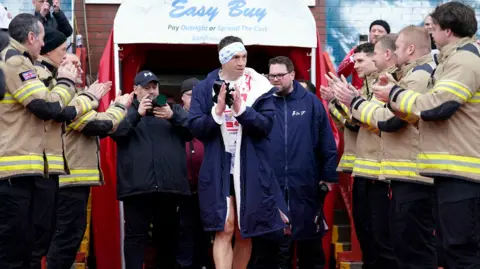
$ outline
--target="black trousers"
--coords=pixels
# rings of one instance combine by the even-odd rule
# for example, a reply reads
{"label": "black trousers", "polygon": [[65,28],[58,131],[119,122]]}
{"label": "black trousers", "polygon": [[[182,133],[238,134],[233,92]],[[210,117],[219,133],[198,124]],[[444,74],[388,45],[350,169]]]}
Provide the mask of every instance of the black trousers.
{"label": "black trousers", "polygon": [[35,188],[35,181],[42,179],[35,177],[21,177],[8,180],[0,180],[0,268],[5,269],[29,269],[32,255],[31,231],[33,227],[33,196]]}
{"label": "black trousers", "polygon": [[179,195],[160,193],[151,193],[131,196],[124,198],[123,203],[125,222],[125,229],[124,250],[126,269],[142,269],[144,261],[145,247],[148,240],[148,236],[150,225],[153,221],[154,228],[153,233],[157,254],[157,267],[164,269],[175,269],[177,245],[178,219],[177,207],[178,208]]}
{"label": "black trousers", "polygon": [[370,269],[374,268],[375,262],[375,251],[373,242],[372,225],[372,214],[368,197],[369,197],[370,180],[362,177],[355,177],[352,190],[352,213],[354,221],[355,231],[362,251],[363,269]]}
{"label": "black trousers", "polygon": [[41,261],[44,256],[46,256],[55,230],[56,218],[56,209],[59,189],[58,176],[51,176],[47,179],[38,179],[34,181],[35,188],[32,199],[33,199],[33,238],[33,248],[31,262],[31,269],[41,269]]}
{"label": "black trousers", "polygon": [[397,258],[399,268],[404,269],[437,269],[436,244],[434,233],[435,225],[433,213],[434,191],[433,186],[396,181],[392,181],[391,186],[393,195],[391,200],[392,212],[390,219],[393,250]]}
{"label": "black trousers", "polygon": [[71,187],[59,189],[59,199],[57,207],[56,228],[47,256],[47,265],[48,269],[70,269],[74,262],[79,248],[85,232],[87,221],[87,207],[90,191],[90,187],[80,186],[82,187]]}
{"label": "black trousers", "polygon": [[436,208],[438,219],[438,223],[437,227],[440,231],[442,243],[442,247],[444,251],[444,269],[476,269],[480,268],[480,183],[476,183],[454,178],[435,178],[434,183],[438,203]]}
{"label": "black trousers", "polygon": [[[252,269],[292,269],[292,265],[294,254],[294,242],[292,242],[289,236],[285,236],[283,242],[277,242],[259,237],[253,239],[253,252],[251,266]],[[318,239],[304,240],[300,240],[296,241],[297,269],[323,269],[325,265],[325,257],[322,245],[322,241],[319,237]]]}
{"label": "black trousers", "polygon": [[204,267],[208,269],[213,269],[214,267],[209,251],[211,248],[212,233],[204,231],[202,222],[200,216],[200,211],[198,198],[198,194],[194,194],[190,197],[185,197],[181,202],[179,208],[179,217],[178,250],[176,257],[177,263],[181,269],[200,269]]}
{"label": "black trousers", "polygon": [[391,240],[392,237],[390,229],[391,202],[390,199],[390,187],[389,183],[373,180],[369,181],[368,195],[371,213],[372,233],[372,237],[375,259],[374,268],[379,269],[389,268],[390,269],[394,269],[398,268],[397,260],[393,251]]}

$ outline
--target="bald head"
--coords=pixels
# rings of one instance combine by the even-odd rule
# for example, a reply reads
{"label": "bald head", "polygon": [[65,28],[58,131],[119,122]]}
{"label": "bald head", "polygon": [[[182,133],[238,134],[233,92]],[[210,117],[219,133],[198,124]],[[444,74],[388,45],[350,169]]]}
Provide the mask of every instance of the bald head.
{"label": "bald head", "polygon": [[430,36],[425,28],[411,25],[406,27],[399,32],[399,36],[396,42],[396,48],[397,60],[400,66],[423,56],[431,52],[431,41]]}
{"label": "bald head", "polygon": [[67,60],[75,64],[81,64],[80,61],[79,57],[75,54],[73,53],[67,53],[66,56],[66,60]]}

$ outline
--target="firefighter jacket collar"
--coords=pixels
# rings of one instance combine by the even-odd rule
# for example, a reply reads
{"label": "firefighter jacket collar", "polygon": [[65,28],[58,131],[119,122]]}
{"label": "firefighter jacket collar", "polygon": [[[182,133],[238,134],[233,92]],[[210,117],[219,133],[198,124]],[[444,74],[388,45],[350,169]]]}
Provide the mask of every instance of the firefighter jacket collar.
{"label": "firefighter jacket collar", "polygon": [[399,74],[400,76],[398,81],[404,77],[414,68],[424,63],[427,63],[433,61],[432,56],[429,52],[428,54],[427,54],[409,62],[403,65],[400,70]]}
{"label": "firefighter jacket collar", "polygon": [[[398,71],[399,71],[397,67],[394,65],[392,66],[391,66],[387,68],[383,71],[381,72],[379,76],[385,74],[390,74],[395,78],[393,79],[398,80],[397,75]],[[377,82],[376,80],[375,82]],[[378,81],[378,78],[377,79]]]}
{"label": "firefighter jacket collar", "polygon": [[14,48],[14,49],[18,51],[30,60],[32,63],[33,65],[34,61],[33,58],[27,50],[27,48],[23,45],[21,44],[17,41],[12,38],[10,38],[10,46]]}
{"label": "firefighter jacket collar", "polygon": [[379,74],[377,71],[374,72],[364,77],[364,80],[363,85],[361,89],[361,94],[368,96],[371,94],[371,90],[370,88],[374,81],[378,78]]}
{"label": "firefighter jacket collar", "polygon": [[48,70],[53,73],[56,73],[57,68],[58,68],[50,59],[42,55],[38,57],[37,61],[44,66],[47,67]]}
{"label": "firefighter jacket collar", "polygon": [[471,43],[475,43],[477,39],[469,37],[465,37],[460,39],[456,42],[451,43],[443,47],[440,51],[438,59],[439,59],[439,63],[443,62],[444,61],[454,52],[460,47],[461,47],[466,44]]}

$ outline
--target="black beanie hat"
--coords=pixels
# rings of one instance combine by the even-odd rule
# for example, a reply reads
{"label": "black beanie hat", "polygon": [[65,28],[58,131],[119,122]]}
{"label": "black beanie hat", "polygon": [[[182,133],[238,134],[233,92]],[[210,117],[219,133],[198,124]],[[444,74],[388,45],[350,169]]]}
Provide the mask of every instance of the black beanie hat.
{"label": "black beanie hat", "polygon": [[369,30],[370,31],[373,26],[376,25],[382,26],[386,31],[388,33],[390,33],[390,27],[388,23],[386,21],[382,20],[377,20],[373,21],[370,25]]}
{"label": "black beanie hat", "polygon": [[65,35],[57,30],[54,29],[50,27],[45,27],[45,30],[44,45],[41,50],[41,55],[43,55],[54,50],[64,43],[67,39]]}

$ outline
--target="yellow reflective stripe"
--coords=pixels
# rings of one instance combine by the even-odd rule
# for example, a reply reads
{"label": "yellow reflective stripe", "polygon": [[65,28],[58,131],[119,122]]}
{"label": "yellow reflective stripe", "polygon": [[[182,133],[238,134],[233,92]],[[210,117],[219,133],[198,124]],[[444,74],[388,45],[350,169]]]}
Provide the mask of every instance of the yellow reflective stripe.
{"label": "yellow reflective stripe", "polygon": [[370,124],[369,122],[371,119],[371,117],[376,106],[377,105],[371,104],[373,103],[368,103],[361,111],[361,113],[360,118],[361,122],[365,123]]}
{"label": "yellow reflective stripe", "polygon": [[124,117],[123,109],[115,107],[113,107],[109,109],[108,108],[107,113],[108,113],[112,115],[118,122],[122,120]]}
{"label": "yellow reflective stripe", "polygon": [[455,95],[464,101],[466,101],[472,97],[472,93],[465,87],[459,83],[455,81],[447,80],[443,80],[437,82],[432,90],[433,91],[437,90],[442,91],[446,91],[451,93]]}
{"label": "yellow reflective stripe", "polygon": [[332,113],[336,119],[340,121],[341,122],[343,121],[343,117],[340,112],[336,109],[335,108],[332,112]]}
{"label": "yellow reflective stripe", "polygon": [[20,102],[22,102],[33,94],[44,91],[47,92],[48,90],[42,82],[33,82],[35,83],[31,83],[27,84],[13,95],[14,98]]}
{"label": "yellow reflective stripe", "polygon": [[401,103],[400,101],[399,109],[400,111],[405,113],[410,114],[412,113],[412,108],[417,98],[420,94],[417,93],[412,91],[407,90],[402,98]]}
{"label": "yellow reflective stripe", "polygon": [[47,154],[46,157],[49,170],[50,169],[64,170],[64,160],[62,156],[50,155]]}
{"label": "yellow reflective stripe", "polygon": [[405,112],[410,114],[412,113],[412,109],[413,105],[418,97],[420,96],[420,94],[415,92],[409,99],[407,102],[407,106]]}
{"label": "yellow reflective stripe", "polygon": [[89,111],[89,112],[82,116],[80,118],[68,125],[68,128],[75,129],[73,130],[78,130],[79,126],[80,126],[94,116],[96,112],[94,111]]}
{"label": "yellow reflective stripe", "polygon": [[399,104],[400,111],[406,111],[406,104],[405,106],[407,99],[408,99],[413,95],[413,91],[406,91],[406,92],[402,99],[401,98],[400,106]]}
{"label": "yellow reflective stripe", "polygon": [[356,157],[355,155],[343,154],[340,161],[339,166],[340,167],[344,167],[344,168],[348,167],[349,168],[353,168]]}
{"label": "yellow reflective stripe", "polygon": [[96,181],[100,180],[100,174],[98,170],[99,169],[90,169],[92,170],[86,169],[88,170],[70,170],[70,175],[63,175],[59,176],[59,179],[60,183],[67,183],[91,181]]}
{"label": "yellow reflective stripe", "polygon": [[470,103],[480,103],[480,92],[476,92],[478,93],[475,93],[473,97],[466,102]]}
{"label": "yellow reflective stripe", "polygon": [[93,107],[92,106],[90,102],[90,98],[89,100],[88,97],[84,96],[80,96],[79,95],[78,100],[81,106],[82,111],[83,112],[79,114],[83,114],[87,112],[92,110]]}
{"label": "yellow reflective stripe", "polygon": [[380,175],[381,173],[381,164],[379,161],[375,161],[356,158],[353,170],[354,173],[358,172],[363,173],[375,175]]}
{"label": "yellow reflective stripe", "polygon": [[476,174],[480,174],[480,158],[455,155],[435,153],[424,153],[417,156],[417,168],[422,169],[435,169],[448,171],[469,173]]}
{"label": "yellow reflective stripe", "polygon": [[417,165],[415,162],[409,161],[411,162],[393,161],[382,161],[381,164],[381,170],[382,174],[387,175],[396,176],[400,176],[413,177],[418,176],[417,169]]}
{"label": "yellow reflective stripe", "polygon": [[14,156],[0,157],[0,171],[6,171],[27,170],[44,170],[44,160],[43,156],[37,155],[27,155],[25,156]]}
{"label": "yellow reflective stripe", "polygon": [[52,92],[54,92],[58,94],[63,100],[64,104],[69,104],[67,103],[71,100],[72,96],[70,93],[68,88],[64,88],[67,87],[61,84],[56,86],[52,89]]}
{"label": "yellow reflective stripe", "polygon": [[12,104],[17,103],[16,99],[14,98],[13,97],[11,94],[7,93],[3,96],[5,97],[1,100],[0,99],[0,104]]}
{"label": "yellow reflective stripe", "polygon": [[349,114],[349,108],[342,103],[340,103],[341,108],[343,109],[346,114]]}

